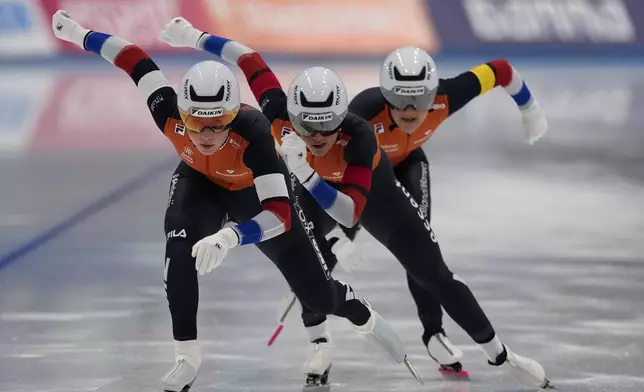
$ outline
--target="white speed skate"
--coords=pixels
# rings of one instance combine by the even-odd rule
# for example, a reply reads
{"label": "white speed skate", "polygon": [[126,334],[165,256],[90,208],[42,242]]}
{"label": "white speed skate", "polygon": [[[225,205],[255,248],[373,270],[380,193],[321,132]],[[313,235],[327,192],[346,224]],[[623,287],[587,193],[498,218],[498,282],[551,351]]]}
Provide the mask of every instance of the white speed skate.
{"label": "white speed skate", "polygon": [[371,343],[375,346],[386,356],[396,363],[404,363],[417,381],[422,384],[424,383],[417,372],[408,359],[403,343],[400,337],[391,327],[388,322],[383,319],[372,307],[365,297],[361,301],[366,305],[370,312],[371,316],[366,324],[361,326],[354,326],[354,329],[362,335]]}
{"label": "white speed skate", "polygon": [[470,374],[465,370],[463,370],[461,362],[460,362],[463,357],[463,353],[459,348],[452,344],[444,333],[445,332],[439,332],[431,336],[427,346],[427,350],[430,357],[440,365],[438,372],[447,377],[468,378]]}
{"label": "white speed skate", "polygon": [[520,356],[511,351],[507,346],[504,346],[505,349],[503,353],[498,356],[495,363],[489,362],[492,366],[500,366],[505,372],[510,374],[530,387],[545,389],[554,388],[545,376],[545,370],[539,363],[532,359]]}
{"label": "white speed skate", "polygon": [[186,391],[190,389],[196,378],[197,373],[197,369],[185,359],[178,360],[170,371],[162,378],[163,388],[164,392],[177,392]]}
{"label": "white speed skate", "polygon": [[201,355],[197,341],[189,341],[181,342],[177,341],[175,344],[175,364],[161,380],[163,390],[166,392],[186,392],[191,388],[196,378],[198,370],[201,364]]}
{"label": "white speed skate", "polygon": [[324,340],[311,343],[313,347],[312,352],[305,364],[305,372],[307,376],[303,392],[324,392],[329,391],[330,387],[329,381],[329,377],[331,369],[332,352],[333,344],[325,339]]}

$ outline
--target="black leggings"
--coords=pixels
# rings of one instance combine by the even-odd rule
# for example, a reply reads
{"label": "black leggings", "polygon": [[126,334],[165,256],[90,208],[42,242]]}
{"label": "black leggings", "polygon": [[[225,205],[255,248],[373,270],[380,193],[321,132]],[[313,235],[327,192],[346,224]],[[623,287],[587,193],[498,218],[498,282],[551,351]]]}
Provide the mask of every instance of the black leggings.
{"label": "black leggings", "polygon": [[[494,337],[494,329],[466,284],[452,273],[446,265],[432,229],[419,204],[396,176],[389,160],[383,151],[382,161],[373,173],[371,190],[360,223],[374,238],[389,249],[406,270],[412,293],[419,307],[440,315],[440,303],[450,315],[477,343],[486,343]],[[336,226],[336,222],[322,210],[305,189],[302,193],[301,203],[317,229],[325,235]],[[306,327],[321,324],[327,317],[319,315],[303,306],[303,320]],[[429,192],[427,192],[426,203],[429,211]],[[411,170],[407,170],[410,180],[414,175]],[[331,259],[326,262],[330,264],[336,260]],[[437,318],[430,313],[430,318]],[[396,168],[402,170],[401,164]],[[419,197],[422,203],[423,197]]]}
{"label": "black leggings", "polygon": [[[431,185],[429,163],[422,148],[417,148],[394,168],[395,176],[419,205],[419,209],[427,216],[427,220],[431,223]],[[434,334],[443,330],[442,318],[443,314],[440,303],[430,290],[425,289],[420,285],[407,273],[407,280],[409,289],[417,307],[418,314],[424,329],[423,340],[426,341]],[[360,223],[351,228],[339,225],[349,239],[354,240],[360,228]],[[330,259],[327,264],[332,271],[335,266],[334,259]],[[329,244],[333,244],[332,238]]]}
{"label": "black leggings", "polygon": [[[175,340],[193,340],[197,338],[198,276],[195,266],[195,260],[191,255],[192,246],[199,240],[220,230],[227,218],[237,222],[242,222],[252,218],[263,210],[253,186],[237,191],[231,191],[218,186],[201,174],[182,162],[177,168],[172,178],[165,220],[166,245],[165,270],[165,281]],[[362,325],[369,319],[369,312],[353,295],[352,289],[344,283],[331,279],[329,270],[319,252],[305,216],[292,207],[292,222],[290,231],[271,239],[257,244],[258,249],[276,265],[301,303],[320,314],[332,314],[349,319],[353,324]],[[286,166],[282,163],[282,170],[290,184]]]}

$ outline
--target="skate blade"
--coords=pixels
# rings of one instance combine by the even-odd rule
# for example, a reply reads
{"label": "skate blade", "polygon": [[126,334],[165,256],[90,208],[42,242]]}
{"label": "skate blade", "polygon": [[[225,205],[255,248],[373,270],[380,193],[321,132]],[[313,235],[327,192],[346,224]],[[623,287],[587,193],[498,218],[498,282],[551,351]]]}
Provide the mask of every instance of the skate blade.
{"label": "skate blade", "polygon": [[[321,376],[314,373],[309,373],[307,376],[307,380],[303,388],[303,392],[326,392],[330,391],[330,385],[329,380],[332,364],[330,364]],[[312,377],[314,379],[309,382]]]}
{"label": "skate blade", "polygon": [[[190,390],[196,379],[194,379],[188,384],[183,387],[180,392],[188,392]],[[164,392],[173,392],[173,391],[165,389],[164,388]]]}
{"label": "skate blade", "polygon": [[469,379],[469,372],[465,370],[456,371],[456,370],[447,369],[440,367],[439,366],[438,370],[441,375],[447,378],[465,379]]}
{"label": "skate blade", "polygon": [[332,387],[328,384],[323,384],[325,385],[305,385],[302,390],[304,392],[330,392],[330,387]]}
{"label": "skate blade", "polygon": [[541,390],[554,390],[558,391],[560,390],[547,379],[545,379],[545,380],[541,387]]}
{"label": "skate blade", "polygon": [[424,382],[416,370],[407,357],[406,355],[403,361],[406,366],[413,376],[420,384],[424,385]]}

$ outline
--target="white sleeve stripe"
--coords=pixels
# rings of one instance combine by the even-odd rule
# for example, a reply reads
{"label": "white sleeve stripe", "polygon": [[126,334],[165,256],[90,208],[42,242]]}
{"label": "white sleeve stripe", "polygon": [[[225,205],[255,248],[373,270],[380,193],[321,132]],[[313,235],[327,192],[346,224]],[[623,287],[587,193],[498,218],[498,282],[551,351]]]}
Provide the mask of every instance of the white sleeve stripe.
{"label": "white sleeve stripe", "polygon": [[285,232],[285,225],[272,211],[264,210],[253,219],[258,223],[262,230],[261,242],[275,237]]}
{"label": "white sleeve stripe", "polygon": [[236,41],[229,41],[224,45],[222,49],[222,53],[221,57],[225,60],[232,63],[236,64],[238,60],[242,55],[254,52],[252,49]]}
{"label": "white sleeve stripe", "polygon": [[334,204],[329,208],[326,211],[332,218],[344,226],[350,228],[354,226],[356,222],[354,221],[355,217],[355,209],[356,207],[352,198],[349,196],[339,191],[337,198]]}
{"label": "white sleeve stripe", "polygon": [[289,197],[285,179],[283,174],[279,173],[272,173],[257,177],[254,180],[257,195],[261,203],[268,198],[284,197]]}
{"label": "white sleeve stripe", "polygon": [[513,66],[512,68],[512,78],[509,84],[505,88],[505,89],[510,95],[514,95],[518,94],[521,89],[523,85],[523,80],[519,73],[518,72]]}
{"label": "white sleeve stripe", "polygon": [[101,56],[113,64],[115,59],[120,52],[126,47],[132,45],[131,43],[119,37],[115,36],[110,36],[103,44],[100,50]]}
{"label": "white sleeve stripe", "polygon": [[[337,196],[333,204],[325,210],[326,213],[339,223],[346,227],[353,227],[355,224],[355,204],[352,198],[346,194],[340,191],[337,191]],[[316,173],[314,173],[312,178],[304,186],[315,199],[311,191],[315,188],[317,181],[325,181]]]}
{"label": "white sleeve stripe", "polygon": [[137,86],[141,91],[144,95],[146,99],[153,93],[157,90],[162,87],[169,86],[168,81],[160,70],[155,70],[145,74],[139,81]]}

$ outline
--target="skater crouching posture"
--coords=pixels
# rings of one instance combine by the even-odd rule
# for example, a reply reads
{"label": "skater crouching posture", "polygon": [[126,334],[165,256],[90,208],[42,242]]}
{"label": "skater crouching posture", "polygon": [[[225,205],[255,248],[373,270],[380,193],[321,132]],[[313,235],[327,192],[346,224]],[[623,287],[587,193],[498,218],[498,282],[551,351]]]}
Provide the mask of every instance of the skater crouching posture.
{"label": "skater crouching posture", "polygon": [[[270,124],[262,113],[241,103],[238,82],[230,69],[214,60],[197,63],[186,72],[180,82],[180,95],[176,93],[153,61],[138,47],[118,37],[85,29],[62,10],[53,15],[52,27],[56,37],[98,54],[128,74],[146,98],[150,112],[158,127],[171,142],[182,159],[172,178],[169,201],[165,217],[166,248],[165,281],[175,341],[175,364],[162,380],[164,391],[179,391],[190,388],[202,361],[197,339],[198,273],[202,275],[219,266],[230,248],[253,243],[275,264],[301,302],[323,314],[332,314],[348,319],[357,331],[388,353],[393,360],[407,363],[405,351],[400,338],[376,312],[356,298],[353,289],[346,284],[332,279],[317,246],[315,238],[304,227],[307,219],[290,199],[288,169],[277,153],[270,129]],[[221,228],[227,216],[239,224],[232,227]]]}
{"label": "skater crouching posture", "polygon": [[[380,68],[379,86],[364,90],[352,99],[349,105],[349,111],[367,120],[375,129],[380,145],[391,160],[396,178],[418,203],[421,211],[431,223],[430,165],[422,146],[431,138],[443,122],[473,100],[497,87],[501,88],[512,98],[521,116],[527,143],[532,144],[545,134],[549,126],[536,101],[520,74],[507,60],[498,59],[477,66],[452,78],[439,79],[434,60],[426,51],[416,47],[407,46],[396,49],[387,56]],[[462,351],[450,342],[443,329],[441,304],[431,290],[424,287],[407,274],[407,280],[410,292],[416,304],[423,330],[422,341],[429,354],[440,366],[439,371],[445,375],[467,376],[461,365]],[[354,270],[362,260],[353,241],[360,227],[359,223],[351,228],[339,225],[326,235],[336,257],[326,260],[332,272],[336,261],[346,270]]]}
{"label": "skater crouching posture", "polygon": [[[396,178],[390,161],[380,148],[373,127],[356,115],[348,112],[348,98],[342,80],[329,69],[318,67],[308,69],[298,75],[292,83],[287,94],[282,89],[276,77],[258,53],[238,42],[200,32],[183,18],[176,18],[167,24],[161,34],[161,39],[173,46],[184,46],[208,51],[241,68],[263,112],[272,123],[272,131],[289,168],[301,185],[299,199],[320,236],[327,233],[338,223],[351,228],[359,221],[370,234],[389,249],[417,283],[432,291],[448,313],[470,336],[486,354],[491,365],[502,367],[532,386],[539,387],[550,385],[543,368],[534,360],[516,355],[496,336],[494,329],[466,284],[449,270],[443,261],[440,249],[427,219],[419,209],[419,205]],[[309,309],[304,312],[306,326],[312,343],[319,349],[321,345],[329,343],[329,335],[315,312]],[[325,354],[312,360],[309,375],[318,376],[328,371],[331,361]],[[313,320],[306,320],[307,314],[312,316]]]}

